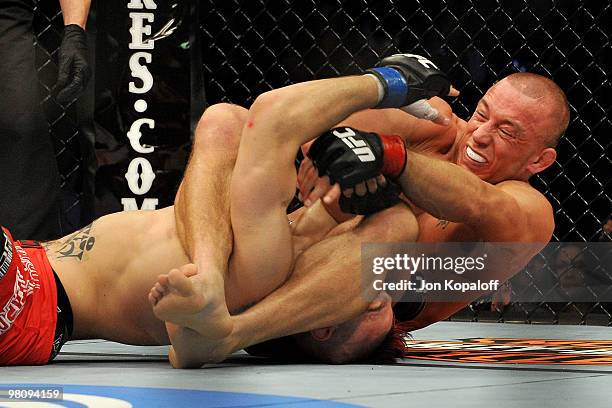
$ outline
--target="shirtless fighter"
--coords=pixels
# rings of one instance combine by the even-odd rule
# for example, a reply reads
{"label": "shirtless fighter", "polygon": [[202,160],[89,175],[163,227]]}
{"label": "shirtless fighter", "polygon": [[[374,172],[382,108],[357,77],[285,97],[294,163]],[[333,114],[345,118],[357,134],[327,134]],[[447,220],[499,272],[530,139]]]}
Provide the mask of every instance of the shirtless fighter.
{"label": "shirtless fighter", "polygon": [[[289,167],[301,141],[313,138],[350,113],[345,108],[327,109],[322,123],[313,125],[311,119],[279,115],[272,93],[259,98],[250,111],[231,105],[213,106],[205,112],[195,134],[193,153],[174,206],[160,210],[121,213],[105,216],[70,236],[42,244],[34,242],[14,242],[8,230],[2,229],[2,257],[0,261],[0,364],[45,364],[56,355],[64,341],[71,339],[100,338],[131,344],[181,344],[185,336],[195,335],[207,339],[223,338],[234,328],[226,325],[229,311],[238,311],[258,300],[283,282],[296,257],[309,258],[308,249],[338,225],[321,205],[290,215],[291,228],[284,211],[295,185],[295,175]],[[398,207],[337,229],[336,236],[311,255],[322,259],[320,268],[331,267],[322,255],[330,253],[352,255],[363,241],[409,240],[416,237],[416,225],[407,208]],[[173,268],[193,262],[190,283],[198,282],[198,315],[186,313],[194,304],[158,302],[155,313],[182,326],[197,327],[197,333],[170,325],[168,333],[163,322],[155,317],[147,300],[147,294],[159,274],[173,270],[163,278],[178,288],[185,273]],[[363,349],[362,343],[377,344],[391,327],[392,315],[388,298],[375,301],[366,316],[378,317],[359,320],[359,327],[375,327],[369,342],[356,342]],[[386,219],[402,213],[397,230],[389,230]],[[251,200],[252,194],[266,193],[260,202]],[[356,325],[353,320],[350,331],[355,331]],[[260,144],[267,145],[268,150],[261,150]],[[285,134],[290,143],[281,140]]]}
{"label": "shirtless fighter", "polygon": [[[195,150],[206,140],[207,145],[201,157],[194,153],[175,206],[156,211],[123,212],[102,217],[90,225],[60,240],[43,243],[13,240],[8,230],[2,229],[0,236],[0,302],[0,365],[22,365],[45,364],[56,355],[64,342],[71,339],[101,338],[129,344],[162,345],[171,343],[164,322],[156,318],[146,296],[160,274],[182,265],[202,259],[188,257],[184,238],[185,218],[179,218],[193,206],[198,221],[221,230],[222,219],[229,220],[229,214],[220,214],[222,205],[211,208],[212,198],[202,195],[192,204],[185,204],[186,194],[191,194],[189,182],[193,181],[196,187],[219,195],[221,203],[229,198],[226,193],[229,175],[223,173],[224,168],[231,170],[229,138],[201,136],[204,130],[228,114],[213,107],[204,116],[197,135]],[[297,238],[292,248],[297,255],[337,224],[321,206],[290,214],[291,229]],[[242,309],[251,302],[227,279],[227,303],[232,311]],[[359,234],[373,234],[373,225],[366,223],[352,231],[347,239],[360,239]],[[211,254],[224,248],[218,244],[224,241],[218,236],[208,236],[201,242],[215,244]],[[369,321],[376,325],[384,325],[383,333],[391,326],[388,318]],[[189,179],[195,166],[200,179]],[[202,262],[212,263],[215,259],[208,257]],[[215,310],[207,310],[213,321]],[[379,307],[371,312],[379,314]],[[229,221],[226,227],[229,235]],[[213,330],[219,327],[211,324]],[[230,247],[224,249],[229,254]]]}
{"label": "shirtless fighter", "polygon": [[[291,119],[308,115],[317,119],[328,110],[341,109],[347,114],[355,112],[343,125],[355,128],[350,145],[344,141],[347,130],[326,133],[325,140],[311,154],[322,172],[346,188],[382,173],[399,182],[405,195],[412,204],[419,226],[418,242],[446,242],[471,241],[536,243],[531,248],[535,251],[549,241],[554,228],[553,211],[545,197],[528,184],[529,177],[546,169],[556,158],[555,146],[569,123],[569,107],[563,91],[550,79],[531,73],[512,74],[492,86],[479,102],[471,118],[467,122],[453,115],[450,126],[445,127],[418,120],[398,109],[363,110],[378,107],[402,107],[406,102],[404,96],[412,79],[406,73],[412,62],[409,56],[399,55],[383,60],[378,70],[370,75],[311,82],[275,91],[267,99],[271,107],[270,114],[284,115]],[[366,306],[361,297],[361,279],[360,260],[358,256],[347,257],[329,253],[326,257],[326,268],[318,268],[305,257],[298,259],[292,279],[241,315],[233,316],[233,331],[227,338],[207,345],[216,359],[249,345],[321,327],[329,327],[357,316]],[[426,297],[420,308],[403,323],[404,328],[417,329],[447,318],[469,302],[428,302]],[[301,191],[307,205],[321,197],[330,202],[341,193],[339,187],[330,190],[329,180],[319,179],[311,163],[306,162],[300,171]],[[514,265],[495,278],[504,281],[520,270],[535,253],[516,254]],[[434,97],[430,103],[445,115],[451,114],[450,106],[440,99]],[[355,147],[365,147],[374,154],[372,162],[362,162]],[[371,182],[354,187],[357,193],[376,189],[376,184]],[[309,343],[314,353],[326,348],[325,342]],[[391,230],[402,220],[400,216],[389,220]],[[363,131],[400,137],[382,138]],[[346,361],[348,357],[335,355],[335,361]],[[310,249],[314,252],[320,248],[315,245]]]}

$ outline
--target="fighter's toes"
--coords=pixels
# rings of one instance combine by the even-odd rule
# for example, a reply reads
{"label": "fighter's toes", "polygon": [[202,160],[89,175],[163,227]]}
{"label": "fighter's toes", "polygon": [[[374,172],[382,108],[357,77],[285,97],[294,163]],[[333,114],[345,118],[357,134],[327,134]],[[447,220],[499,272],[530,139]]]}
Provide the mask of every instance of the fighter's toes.
{"label": "fighter's toes", "polygon": [[160,295],[153,287],[148,294],[148,299],[152,306],[155,306],[159,300],[161,296]]}
{"label": "fighter's toes", "polygon": [[168,289],[168,287],[159,283],[160,282],[156,282],[152,289],[162,295],[166,293]]}
{"label": "fighter's toes", "polygon": [[167,273],[163,275],[159,275],[157,280],[154,284],[151,290],[155,290],[162,294],[163,294],[169,290],[168,285],[169,287],[169,282]]}
{"label": "fighter's toes", "polygon": [[193,284],[185,274],[182,270],[174,269],[168,273],[168,282],[169,286],[181,296],[190,296],[194,294]]}

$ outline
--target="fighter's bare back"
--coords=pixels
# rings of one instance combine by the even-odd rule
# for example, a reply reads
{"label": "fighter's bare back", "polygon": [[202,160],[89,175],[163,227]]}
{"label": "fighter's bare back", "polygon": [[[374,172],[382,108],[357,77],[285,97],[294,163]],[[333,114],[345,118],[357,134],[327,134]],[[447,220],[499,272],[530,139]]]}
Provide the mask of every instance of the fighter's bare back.
{"label": "fighter's bare back", "polygon": [[[147,297],[150,289],[156,281],[159,275],[190,262],[176,231],[174,207],[152,211],[135,211],[115,213],[103,217],[74,233],[55,241],[50,241],[44,244],[50,263],[65,287],[72,306],[74,318],[74,329],[72,339],[101,338],[129,344],[148,345],[163,345],[170,344],[165,324],[155,317]],[[336,225],[322,207],[316,205],[307,211],[300,209],[290,215],[294,237],[294,253],[298,254],[320,239]],[[240,304],[239,297],[232,297]],[[241,305],[230,305],[230,309]]]}

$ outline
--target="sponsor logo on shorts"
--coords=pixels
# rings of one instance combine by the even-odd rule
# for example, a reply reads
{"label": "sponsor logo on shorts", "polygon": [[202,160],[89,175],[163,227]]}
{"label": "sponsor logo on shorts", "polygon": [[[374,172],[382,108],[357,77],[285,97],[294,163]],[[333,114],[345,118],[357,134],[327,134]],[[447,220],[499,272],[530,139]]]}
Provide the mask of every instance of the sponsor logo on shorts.
{"label": "sponsor logo on shorts", "polygon": [[4,247],[0,256],[0,279],[2,279],[8,271],[11,263],[13,254],[12,245],[11,241],[7,235],[3,230],[2,233],[4,236]]}
{"label": "sponsor logo on shorts", "polygon": [[612,341],[606,340],[566,340],[544,339],[496,338],[469,338],[456,341],[408,341],[404,358],[435,361],[471,363],[522,364],[553,364],[576,365],[607,365],[612,364]]}
{"label": "sponsor logo on shorts", "polygon": [[54,339],[53,343],[52,350],[50,357],[50,360],[54,359],[59,353],[62,347],[65,342],[64,334],[63,333],[59,333]]}
{"label": "sponsor logo on shorts", "polygon": [[21,261],[23,268],[17,264],[16,273],[16,277],[12,296],[7,301],[0,311],[0,336],[7,332],[12,326],[17,318],[24,309],[27,299],[34,291],[40,288],[39,277],[34,265],[29,258],[25,250],[21,246],[15,245],[15,250]]}

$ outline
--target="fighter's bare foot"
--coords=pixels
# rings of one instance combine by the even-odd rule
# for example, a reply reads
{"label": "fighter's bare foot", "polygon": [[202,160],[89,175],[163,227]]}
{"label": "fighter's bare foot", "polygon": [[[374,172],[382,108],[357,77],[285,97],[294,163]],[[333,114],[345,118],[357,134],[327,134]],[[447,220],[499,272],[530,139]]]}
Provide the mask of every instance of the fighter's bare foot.
{"label": "fighter's bare foot", "polygon": [[159,275],[158,280],[150,291],[148,298],[152,306],[155,306],[157,303],[168,290],[168,275],[167,274],[163,275]]}
{"label": "fighter's bare foot", "polygon": [[193,264],[187,264],[178,269],[173,269],[166,275],[160,275],[158,280],[149,293],[149,300],[152,304],[155,315],[160,319],[181,326],[190,328],[196,331],[204,337],[212,339],[222,338],[230,334],[232,328],[231,319],[225,303],[223,280],[218,276],[211,274],[198,273],[198,268]]}

